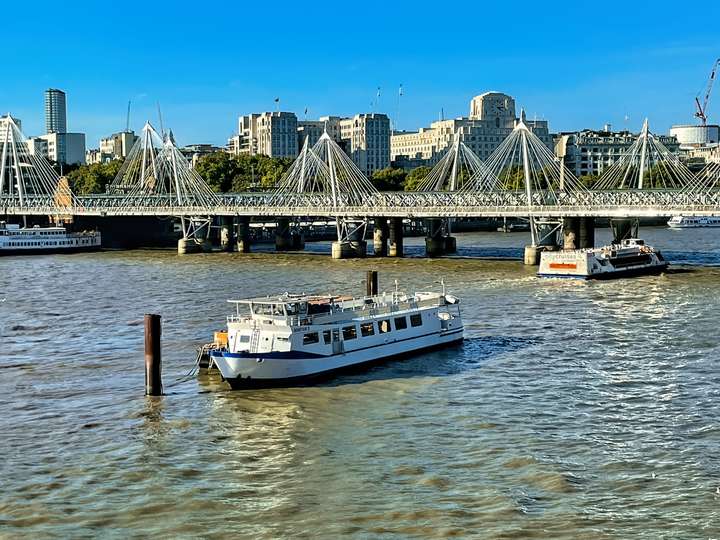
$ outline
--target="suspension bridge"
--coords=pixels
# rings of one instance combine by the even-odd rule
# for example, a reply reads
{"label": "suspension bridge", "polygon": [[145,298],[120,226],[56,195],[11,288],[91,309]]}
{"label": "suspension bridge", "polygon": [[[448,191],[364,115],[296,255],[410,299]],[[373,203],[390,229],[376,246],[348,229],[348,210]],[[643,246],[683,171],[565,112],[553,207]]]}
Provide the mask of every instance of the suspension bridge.
{"label": "suspension bridge", "polygon": [[299,155],[274,190],[266,192],[215,194],[181,154],[170,132],[162,137],[148,122],[115,178],[102,195],[75,196],[46,160],[30,153],[25,138],[9,115],[0,129],[0,216],[171,216],[182,220],[184,239],[195,239],[205,234],[213,217],[234,218],[244,223],[250,218],[271,218],[295,221],[311,218],[329,218],[338,222],[338,243],[361,249],[368,221],[420,218],[444,220],[445,225],[436,228],[438,235],[448,236],[451,218],[492,217],[528,217],[532,224],[532,245],[542,244],[543,229],[565,218],[633,218],[676,215],[699,216],[720,215],[720,164],[709,164],[699,174],[694,174],[650,132],[647,121],[632,147],[590,187],[583,184],[528,128],[522,115],[514,130],[484,163],[463,142],[458,132],[449,148],[414,192],[379,192],[326,132],[311,149],[306,141]]}

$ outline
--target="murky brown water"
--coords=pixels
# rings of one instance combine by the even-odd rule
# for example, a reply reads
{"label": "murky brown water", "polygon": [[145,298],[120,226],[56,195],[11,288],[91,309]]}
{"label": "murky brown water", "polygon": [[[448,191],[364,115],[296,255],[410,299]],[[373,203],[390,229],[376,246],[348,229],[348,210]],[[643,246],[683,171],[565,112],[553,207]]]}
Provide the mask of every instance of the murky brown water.
{"label": "murky brown water", "polygon": [[[517,261],[400,259],[394,260],[336,261],[315,255],[220,254],[179,257],[170,251],[144,251],[0,259],[0,538],[87,537],[398,538],[720,538],[720,395],[719,357],[720,232],[645,229],[645,237],[692,271],[657,277],[601,283],[541,280]],[[408,289],[424,289],[442,276],[463,301],[467,340],[462,346],[344,376],[318,387],[232,393],[213,375],[173,385],[193,365],[195,345],[206,341],[227,313],[226,298],[285,291],[362,290],[363,272],[377,268],[387,289],[396,278]],[[157,400],[143,397],[142,314],[161,312],[164,324],[164,377],[169,395]],[[526,235],[471,234],[459,236],[461,255],[519,255]],[[420,239],[410,240],[410,253],[419,253]]]}

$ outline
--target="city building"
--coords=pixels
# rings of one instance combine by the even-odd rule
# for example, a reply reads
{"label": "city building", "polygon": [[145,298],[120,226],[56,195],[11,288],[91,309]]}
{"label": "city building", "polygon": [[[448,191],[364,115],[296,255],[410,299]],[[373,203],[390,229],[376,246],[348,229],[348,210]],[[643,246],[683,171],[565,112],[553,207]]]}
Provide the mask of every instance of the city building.
{"label": "city building", "polygon": [[209,144],[194,144],[185,146],[179,149],[182,154],[187,158],[192,168],[195,168],[198,161],[203,156],[223,151],[222,148]]}
{"label": "city building", "polygon": [[358,114],[351,118],[341,119],[339,123],[341,145],[357,166],[366,176],[370,177],[377,171],[390,166],[390,122],[387,115],[378,113],[371,113],[367,114]]}
{"label": "city building", "polygon": [[312,147],[320,138],[324,132],[326,123],[322,120],[308,120],[298,121],[297,126],[298,148],[301,150],[307,138],[309,147]]}
{"label": "city building", "polygon": [[48,141],[40,137],[29,137],[26,141],[28,148],[29,153],[35,156],[43,157],[47,160],[49,156],[48,151]]}
{"label": "city building", "polygon": [[87,149],[85,153],[85,163],[88,165],[103,163],[111,160],[107,154],[103,154],[100,149]]}
{"label": "city building", "polygon": [[101,161],[105,161],[117,159],[122,159],[126,158],[134,144],[136,143],[139,137],[135,135],[134,131],[130,130],[114,133],[106,138],[100,139],[99,151],[101,155]]}
{"label": "city building", "polygon": [[695,147],[718,143],[720,140],[720,126],[716,125],[673,125],[668,134],[675,137],[682,148]]}
{"label": "city building", "polygon": [[45,115],[46,133],[63,133],[67,132],[66,99],[66,95],[64,91],[57,89],[49,89],[45,91]]}
{"label": "city building", "polygon": [[311,147],[317,142],[325,131],[339,144],[365,174],[371,175],[376,171],[390,166],[390,119],[384,114],[358,114],[350,118],[335,116],[326,116],[316,120],[306,120],[298,121],[295,113],[281,112],[267,112],[258,114],[251,114],[240,117],[238,124],[238,134],[228,140],[226,151],[236,155],[244,154],[251,155],[261,154],[273,157],[296,157],[307,138]]}
{"label": "city building", "polygon": [[[431,166],[437,163],[454,139],[456,133],[460,134],[464,143],[482,160],[486,160],[492,153],[513,130],[518,120],[515,107],[515,99],[508,95],[498,92],[487,92],[472,98],[470,105],[470,116],[451,119],[443,119],[431,123],[430,128],[422,128],[413,132],[394,132],[391,138],[390,158],[394,166],[409,169],[423,165]],[[536,135],[552,150],[552,143],[547,120],[529,120],[524,118],[526,125]]]}
{"label": "city building", "polygon": [[[557,156],[564,158],[565,165],[575,176],[594,175],[600,176],[626,152],[639,136],[628,131],[613,132],[608,123],[603,130],[592,130],[588,129],[577,132],[564,132],[557,135],[555,139],[555,152]],[[677,153],[680,146],[676,137],[664,135],[655,136],[669,151]]]}
{"label": "city building", "polygon": [[47,156],[49,160],[57,163],[69,165],[80,164],[85,164],[85,134],[81,133],[50,133],[38,137],[47,141]]}
{"label": "city building", "polygon": [[259,154],[271,157],[296,157],[298,153],[297,118],[293,112],[274,112],[254,113],[240,117],[238,125],[238,137],[237,144],[233,144],[233,150],[240,154],[254,155]]}

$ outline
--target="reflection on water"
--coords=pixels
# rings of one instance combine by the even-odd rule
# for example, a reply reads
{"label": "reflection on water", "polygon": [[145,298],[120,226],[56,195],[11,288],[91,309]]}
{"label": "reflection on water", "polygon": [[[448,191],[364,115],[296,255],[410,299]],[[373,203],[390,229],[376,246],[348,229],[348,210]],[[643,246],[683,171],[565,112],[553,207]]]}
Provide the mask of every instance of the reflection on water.
{"label": "reflection on water", "polygon": [[[0,366],[1,452],[0,537],[175,536],[193,537],[432,538],[447,536],[490,538],[710,538],[720,536],[718,388],[716,315],[720,288],[720,245],[711,231],[646,230],[644,236],[676,261],[695,261],[693,271],[641,279],[599,283],[539,279],[516,261],[463,259],[334,261],[314,255],[220,254],[181,257],[162,251],[3,259],[0,277],[0,336],[3,348]],[[424,289],[442,276],[461,297],[467,337],[464,345],[358,371],[314,387],[233,392],[213,373],[173,386],[190,368],[196,344],[207,341],[226,313],[225,298],[284,291],[359,291],[367,268],[377,269],[386,287],[397,279],[409,289]],[[163,314],[164,379],[170,395],[158,399],[143,397],[142,320],[145,311]],[[459,238],[462,256],[520,254],[524,235],[470,234]],[[410,249],[420,254],[422,239],[409,239]]]}

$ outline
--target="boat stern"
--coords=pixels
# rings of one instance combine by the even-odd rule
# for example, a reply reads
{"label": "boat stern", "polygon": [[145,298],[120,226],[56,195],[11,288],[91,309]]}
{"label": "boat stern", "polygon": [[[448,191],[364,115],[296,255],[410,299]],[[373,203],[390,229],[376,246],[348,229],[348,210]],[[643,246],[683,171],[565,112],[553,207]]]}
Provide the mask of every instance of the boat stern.
{"label": "boat stern", "polygon": [[569,250],[565,251],[543,251],[541,254],[540,265],[537,275],[542,277],[571,278],[587,279],[589,275],[588,258],[588,252],[584,250]]}

